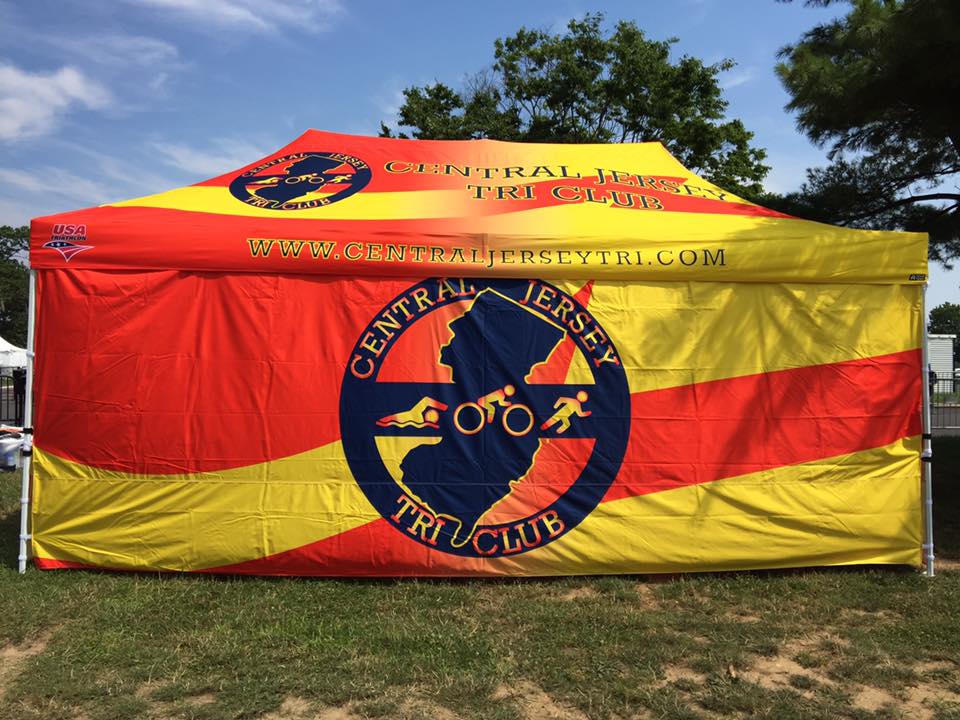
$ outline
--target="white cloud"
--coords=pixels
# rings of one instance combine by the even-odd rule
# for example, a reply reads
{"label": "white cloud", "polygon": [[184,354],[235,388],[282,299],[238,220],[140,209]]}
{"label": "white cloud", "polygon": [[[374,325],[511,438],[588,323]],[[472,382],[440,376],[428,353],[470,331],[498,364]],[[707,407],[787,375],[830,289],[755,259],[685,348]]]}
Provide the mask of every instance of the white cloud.
{"label": "white cloud", "polygon": [[130,157],[119,157],[96,151],[86,146],[70,141],[57,140],[55,144],[68,152],[77,153],[85,158],[83,166],[89,168],[91,176],[102,180],[105,185],[110,188],[111,200],[131,198],[163,191],[177,186],[177,181],[149,169],[156,163],[132,161]]}
{"label": "white cloud", "polygon": [[188,174],[208,178],[214,177],[247,165],[273,152],[276,148],[253,143],[248,140],[229,138],[222,138],[212,142],[208,148],[199,149],[178,143],[156,142],[152,144],[153,149],[160,153],[163,162]]}
{"label": "white cloud", "polygon": [[7,192],[12,188],[31,194],[57,195],[80,205],[96,205],[118,199],[111,196],[108,188],[88,178],[82,177],[61,169],[52,167],[42,167],[32,172],[0,167],[0,187],[6,188]]}
{"label": "white cloud", "polygon": [[200,22],[218,26],[259,31],[274,31],[284,27],[301,28],[308,31],[325,30],[344,11],[339,0],[125,0],[130,3],[145,7],[176,13]]}
{"label": "white cloud", "polygon": [[148,84],[151,90],[158,92],[162,91],[167,83],[170,77],[169,73],[165,72],[162,72],[157,74],[154,78],[150,80]]}
{"label": "white cloud", "polygon": [[746,67],[741,70],[731,72],[723,76],[719,83],[720,87],[724,90],[729,90],[752,81],[755,75],[755,69],[752,67]]}
{"label": "white cloud", "polygon": [[12,64],[0,62],[0,140],[11,141],[46,134],[54,128],[59,117],[78,105],[91,109],[102,109],[110,105],[114,99],[108,89],[72,66],[66,66],[52,73],[33,73],[23,70]]}
{"label": "white cloud", "polygon": [[153,66],[177,62],[180,54],[176,46],[162,40],[145,36],[116,34],[105,36],[89,37],[78,41],[75,37],[69,44],[57,38],[52,42],[62,49],[79,48],[83,58],[88,61],[105,65],[125,67],[131,65]]}
{"label": "white cloud", "polygon": [[[83,168],[83,176],[53,166],[0,167],[0,224],[20,225],[37,216],[46,215],[123,200],[164,191],[183,184],[149,168],[156,162],[143,162],[126,156],[120,157],[100,152],[72,141],[53,139],[48,142],[60,158],[70,158],[70,165]],[[83,158],[78,162],[71,157],[74,153]]]}

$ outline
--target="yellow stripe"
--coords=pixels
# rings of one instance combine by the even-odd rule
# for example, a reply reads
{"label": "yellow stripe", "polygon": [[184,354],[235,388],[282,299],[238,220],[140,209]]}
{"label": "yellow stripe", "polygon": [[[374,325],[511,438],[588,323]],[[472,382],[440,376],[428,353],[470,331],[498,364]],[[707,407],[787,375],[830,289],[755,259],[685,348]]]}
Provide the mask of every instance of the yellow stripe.
{"label": "yellow stripe", "polygon": [[[592,203],[565,205],[492,215],[476,215],[481,205],[497,204],[497,200],[477,201],[464,190],[439,190],[381,193],[363,192],[327,206],[283,213],[249,206],[233,197],[225,187],[194,186],[113,204],[117,207],[148,207],[277,220],[310,219],[379,221],[448,219],[456,222],[457,244],[468,250],[509,250],[506,257],[493,252],[494,273],[514,277],[631,279],[636,280],[781,281],[785,279],[869,283],[921,283],[926,276],[927,234],[852,230],[797,219],[702,213],[620,210]],[[451,272],[463,273],[464,265],[451,260],[447,266]],[[521,251],[532,251],[521,263]],[[474,271],[485,273],[489,270],[471,266]],[[577,251],[593,251],[581,257]]]}
{"label": "yellow stripe", "polygon": [[380,517],[352,478],[339,441],[307,452],[262,464],[213,473],[167,476],[140,476],[92,468],[34,449],[33,553],[38,557],[125,569],[195,570],[255,559],[308,544],[350,530]]}
{"label": "yellow stripe", "polygon": [[[678,489],[602,503],[579,526],[554,543],[520,557],[491,560],[487,569],[495,573],[543,574],[695,571],[868,563],[919,564],[921,534],[918,436],[879,448]],[[91,479],[89,468],[36,451],[34,552],[38,557],[130,569],[194,570],[253,559],[300,546],[355,528],[379,517],[341,465],[339,444],[252,468],[172,479],[129,476],[103,471]]]}
{"label": "yellow stripe", "polygon": [[[533,263],[520,263],[514,254],[512,265],[502,261],[495,269],[500,275],[662,281],[732,281],[767,282],[796,281],[858,283],[922,283],[927,274],[927,234],[856,230],[791,218],[763,217],[707,213],[617,210],[604,205],[588,204],[545,208],[485,217],[474,221],[491,249],[534,250]],[[551,251],[551,263],[545,264],[538,259],[540,250]],[[474,229],[469,218],[463,220],[464,233]],[[576,251],[594,251],[584,259]],[[561,249],[568,252],[562,260],[557,254]],[[616,252],[627,253],[621,261]]]}
{"label": "yellow stripe", "polygon": [[624,283],[596,282],[588,309],[615,343],[627,373],[631,393],[733,377],[854,360],[919,348],[921,333],[921,287],[904,285],[821,285],[701,283]]}
{"label": "yellow stripe", "polygon": [[571,568],[589,573],[650,573],[854,564],[921,564],[921,541],[919,436],[875,449],[601,504],[575,529],[542,549],[511,559],[496,559],[490,566],[494,572],[553,575],[569,573]]}
{"label": "yellow stripe", "polygon": [[320,207],[291,211],[278,211],[254,207],[235,198],[227,188],[218,186],[192,186],[111,204],[110,207],[143,207],[169,209],[247,217],[286,219],[369,220],[374,219],[389,220],[460,217],[473,211],[468,193],[460,190],[440,190],[397,192],[360,192],[344,200]]}

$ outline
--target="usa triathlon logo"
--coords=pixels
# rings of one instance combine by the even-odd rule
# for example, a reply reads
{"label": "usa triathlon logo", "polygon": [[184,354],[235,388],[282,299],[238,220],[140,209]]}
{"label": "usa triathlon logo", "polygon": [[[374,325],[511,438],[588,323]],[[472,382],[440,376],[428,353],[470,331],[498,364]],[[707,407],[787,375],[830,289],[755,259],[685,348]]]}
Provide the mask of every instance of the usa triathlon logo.
{"label": "usa triathlon logo", "polygon": [[340,416],[342,443],[354,478],[378,512],[406,537],[437,550],[468,557],[494,557],[530,551],[554,541],[579,524],[600,502],[620,468],[629,434],[629,392],[620,357],[609,336],[581,303],[555,286],[535,280],[431,279],[413,286],[389,302],[363,331],[350,357],[341,392]]}
{"label": "usa triathlon logo", "polygon": [[93,249],[93,245],[82,244],[87,238],[86,224],[55,224],[52,229],[50,240],[43,244],[42,248],[57,250],[67,263],[74,255],[87,250]]}
{"label": "usa triathlon logo", "polygon": [[371,172],[369,165],[357,157],[343,153],[315,152],[301,152],[273,159],[238,176],[230,184],[230,192],[237,199],[251,206],[274,211],[293,211],[320,207],[343,200],[362,190],[370,182]]}

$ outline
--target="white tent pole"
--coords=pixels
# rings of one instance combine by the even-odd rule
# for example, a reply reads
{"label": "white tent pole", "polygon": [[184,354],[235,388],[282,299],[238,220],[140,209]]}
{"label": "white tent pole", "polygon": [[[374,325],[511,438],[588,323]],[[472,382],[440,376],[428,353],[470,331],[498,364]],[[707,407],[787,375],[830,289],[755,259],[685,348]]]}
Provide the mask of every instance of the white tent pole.
{"label": "white tent pole", "polygon": [[30,502],[30,488],[33,440],[33,388],[35,319],[36,309],[36,271],[32,269],[29,272],[29,296],[28,305],[26,371],[23,419],[24,429],[22,449],[21,510],[19,544],[18,569],[20,574],[25,573],[28,556],[28,543],[31,538],[29,534]]}
{"label": "white tent pole", "polygon": [[922,443],[921,462],[923,477],[922,495],[923,501],[924,540],[922,548],[925,554],[925,574],[929,577],[934,577],[934,544],[932,519],[933,511],[932,486],[932,439],[930,370],[929,357],[929,342],[926,318],[926,302],[927,284],[923,288],[921,315],[923,331],[922,356],[922,397],[923,401],[922,428]]}

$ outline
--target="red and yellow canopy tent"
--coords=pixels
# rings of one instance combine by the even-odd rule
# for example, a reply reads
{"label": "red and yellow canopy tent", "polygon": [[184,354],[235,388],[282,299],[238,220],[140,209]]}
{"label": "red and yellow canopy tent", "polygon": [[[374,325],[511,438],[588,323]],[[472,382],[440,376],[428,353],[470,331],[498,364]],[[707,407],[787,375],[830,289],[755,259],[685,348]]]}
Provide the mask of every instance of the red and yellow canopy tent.
{"label": "red and yellow canopy tent", "polygon": [[661,145],[546,145],[367,138],[310,131],[277,152],[237,171],[178,190],[32,221],[30,262],[35,280],[33,473],[23,532],[36,566],[288,575],[452,576],[659,572],[871,563],[922,564],[923,301],[927,264],[926,235],[848,230],[795,219],[747,202],[685,170]]}

